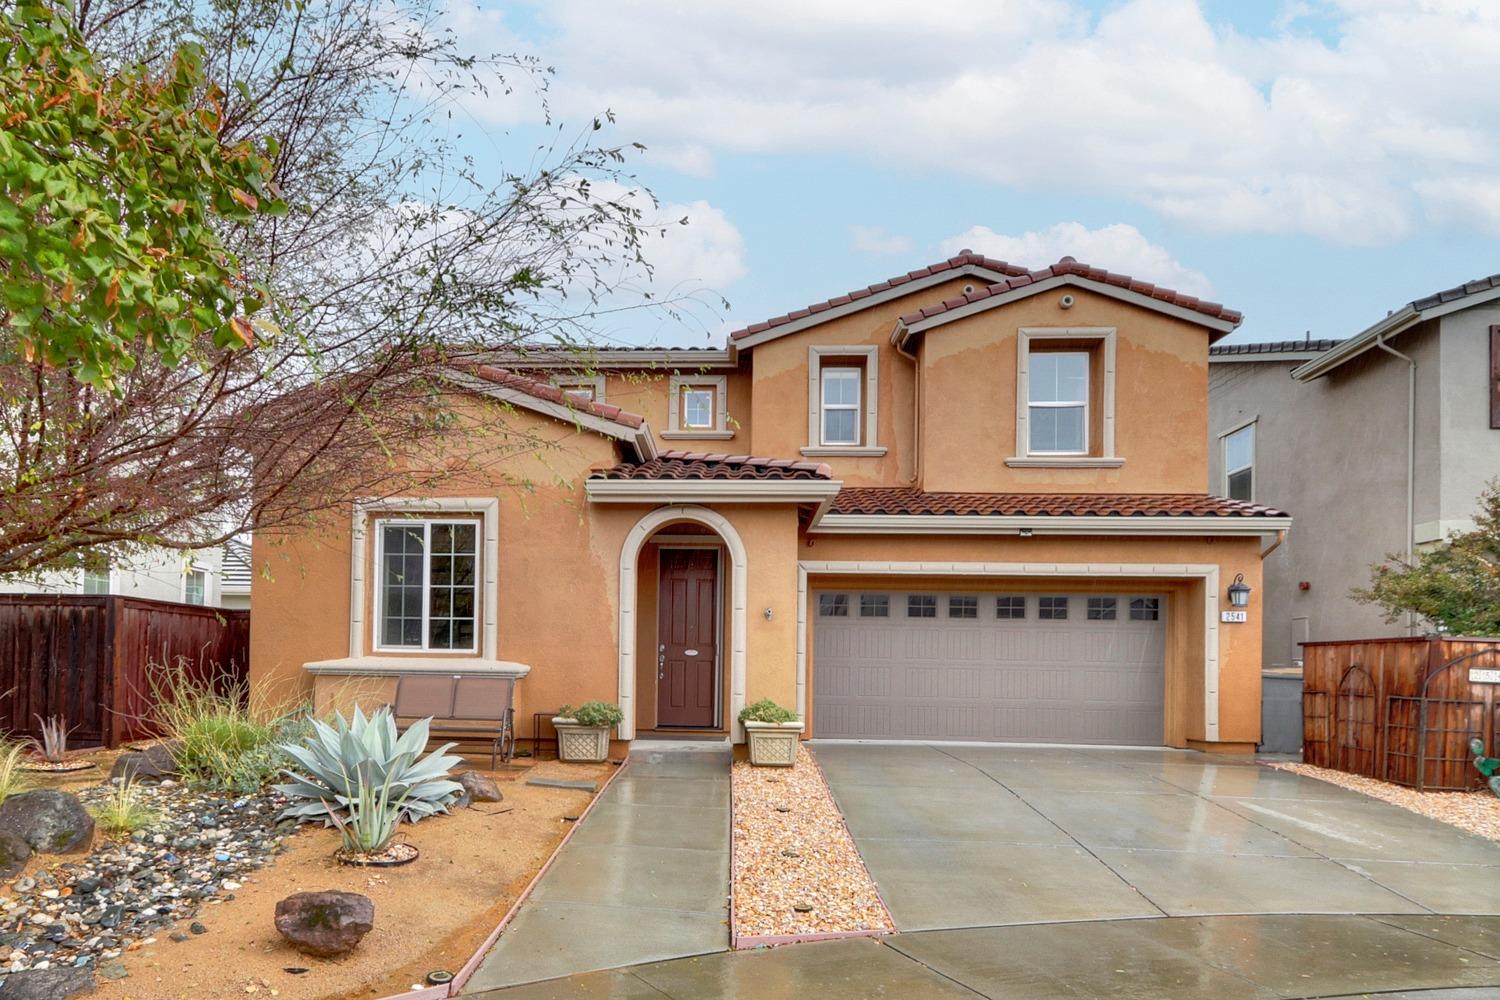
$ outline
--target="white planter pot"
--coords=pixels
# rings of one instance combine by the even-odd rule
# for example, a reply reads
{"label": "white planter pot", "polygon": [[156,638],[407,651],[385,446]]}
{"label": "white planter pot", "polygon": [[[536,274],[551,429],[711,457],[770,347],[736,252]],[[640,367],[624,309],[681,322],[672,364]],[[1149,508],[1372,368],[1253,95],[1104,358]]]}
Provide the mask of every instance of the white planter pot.
{"label": "white planter pot", "polygon": [[746,729],[750,761],[752,765],[789,767],[795,764],[797,748],[803,726],[800,721],[784,723],[751,722],[742,723]]}
{"label": "white planter pot", "polygon": [[608,758],[610,726],[584,726],[571,719],[563,717],[553,717],[552,723],[558,735],[558,759],[565,762],[602,762]]}

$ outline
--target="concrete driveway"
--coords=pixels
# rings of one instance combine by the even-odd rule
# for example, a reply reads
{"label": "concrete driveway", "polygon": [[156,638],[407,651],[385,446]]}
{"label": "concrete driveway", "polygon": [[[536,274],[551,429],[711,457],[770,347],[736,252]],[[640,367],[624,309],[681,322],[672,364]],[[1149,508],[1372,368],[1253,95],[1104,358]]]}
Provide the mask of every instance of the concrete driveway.
{"label": "concrete driveway", "polygon": [[[1500,1000],[1500,845],[1335,786],[1238,760],[1181,752],[1024,747],[812,744],[813,749],[901,933],[884,937],[699,955],[574,976],[476,994],[495,1000],[695,1000],[710,997],[820,998],[911,997],[1017,998],[1114,997],[1148,1000],[1221,1000],[1382,995],[1440,1000]],[[577,934],[567,949],[596,947]]]}
{"label": "concrete driveway", "polygon": [[816,756],[900,931],[912,931],[1103,919],[1240,914],[1500,914],[1500,844],[1323,782],[1237,760],[1185,752],[985,746],[814,744]]}

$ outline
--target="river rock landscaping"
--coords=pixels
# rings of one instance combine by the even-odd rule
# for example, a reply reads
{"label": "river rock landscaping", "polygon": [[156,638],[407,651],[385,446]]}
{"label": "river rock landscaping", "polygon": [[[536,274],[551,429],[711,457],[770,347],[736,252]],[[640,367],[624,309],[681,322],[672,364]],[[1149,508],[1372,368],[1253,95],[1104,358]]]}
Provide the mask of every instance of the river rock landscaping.
{"label": "river rock landscaping", "polygon": [[[233,797],[197,791],[169,779],[156,786],[140,786],[137,793],[158,818],[150,827],[119,841],[104,840],[83,856],[21,875],[10,883],[10,894],[0,899],[0,973],[59,967],[93,968],[106,976],[122,971],[111,967],[123,954],[183,923],[191,934],[194,920],[206,906],[232,898],[246,873],[265,866],[281,848],[284,832],[275,819],[284,803],[277,795]],[[0,809],[0,830],[13,803],[31,796],[71,797],[70,793],[52,790],[11,795]],[[83,807],[100,803],[111,791],[107,784],[84,789],[75,800]]]}
{"label": "river rock landscaping", "polygon": [[733,839],[733,936],[739,948],[810,936],[890,933],[895,929],[813,755],[799,744],[793,768],[760,768],[739,760],[732,767]]}

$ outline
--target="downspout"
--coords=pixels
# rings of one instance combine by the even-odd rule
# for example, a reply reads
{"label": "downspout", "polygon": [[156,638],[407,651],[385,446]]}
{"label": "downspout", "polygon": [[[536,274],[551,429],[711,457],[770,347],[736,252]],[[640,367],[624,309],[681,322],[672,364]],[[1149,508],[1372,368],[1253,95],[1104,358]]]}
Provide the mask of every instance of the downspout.
{"label": "downspout", "polygon": [[1262,550],[1260,557],[1263,560],[1278,548],[1284,541],[1287,533],[1285,529],[1280,529],[1275,533],[1275,538],[1268,547]]}
{"label": "downspout", "polygon": [[[1394,349],[1387,344],[1384,332],[1376,337],[1376,346],[1387,353],[1407,363],[1408,367],[1407,434],[1406,540],[1405,545],[1405,561],[1410,564],[1414,557],[1414,543],[1415,445],[1416,439],[1415,412],[1416,379],[1417,363],[1413,358]],[[1408,614],[1408,634],[1414,634],[1416,625],[1414,615]]]}
{"label": "downspout", "polygon": [[913,389],[913,410],[912,423],[913,443],[912,450],[914,471],[910,481],[914,486],[922,481],[921,422],[921,402],[922,384],[920,366],[916,355],[905,349],[905,326],[899,322],[890,340],[896,352],[913,363],[914,384]]}

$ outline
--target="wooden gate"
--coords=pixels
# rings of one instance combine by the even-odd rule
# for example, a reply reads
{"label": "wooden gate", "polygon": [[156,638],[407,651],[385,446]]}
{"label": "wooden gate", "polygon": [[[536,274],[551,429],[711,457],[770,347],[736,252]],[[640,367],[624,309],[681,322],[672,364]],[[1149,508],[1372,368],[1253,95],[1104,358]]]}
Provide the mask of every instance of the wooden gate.
{"label": "wooden gate", "polygon": [[1368,672],[1357,663],[1345,671],[1336,693],[1334,719],[1336,740],[1334,750],[1334,767],[1339,770],[1371,777],[1375,776],[1376,752],[1376,694],[1373,680]]}

